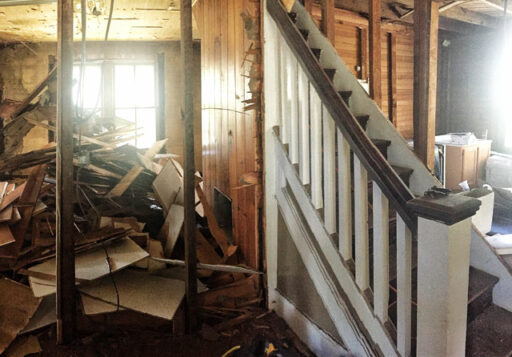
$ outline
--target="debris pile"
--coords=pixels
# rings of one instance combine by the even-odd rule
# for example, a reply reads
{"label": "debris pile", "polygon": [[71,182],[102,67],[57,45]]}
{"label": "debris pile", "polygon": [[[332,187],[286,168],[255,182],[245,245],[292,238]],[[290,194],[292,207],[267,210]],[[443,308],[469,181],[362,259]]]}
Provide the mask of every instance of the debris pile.
{"label": "debris pile", "polygon": [[[175,315],[181,313],[185,293],[184,248],[182,233],[184,221],[183,194],[183,170],[173,154],[162,154],[167,140],[158,141],[149,150],[141,150],[123,142],[131,141],[137,134],[137,128],[128,123],[118,123],[107,129],[97,130],[76,129],[73,176],[75,184],[72,192],[65,192],[73,197],[74,221],[75,276],[81,312],[84,316],[116,313],[127,310],[176,323]],[[10,345],[37,349],[38,344],[31,334],[55,322],[56,265],[56,145],[51,143],[38,150],[9,156],[0,162],[0,271],[5,277],[0,277],[0,316],[6,316],[10,323],[0,326],[0,354]],[[245,266],[236,246],[230,242],[229,235],[220,227],[203,191],[201,175],[197,172],[196,197],[197,228],[195,237],[197,246],[200,312],[204,322],[214,330],[220,332],[260,314],[262,301],[260,273]],[[30,110],[13,119],[54,130],[51,125],[31,118]]]}

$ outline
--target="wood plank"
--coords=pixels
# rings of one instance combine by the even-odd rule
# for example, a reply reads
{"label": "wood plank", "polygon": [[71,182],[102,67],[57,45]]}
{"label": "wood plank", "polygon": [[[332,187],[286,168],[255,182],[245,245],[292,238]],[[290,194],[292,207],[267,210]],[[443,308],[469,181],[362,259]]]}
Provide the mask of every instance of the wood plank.
{"label": "wood plank", "polygon": [[334,0],[321,0],[322,16],[322,31],[326,36],[333,46],[334,45],[336,40],[335,33],[335,5]]}
{"label": "wood plank", "polygon": [[370,95],[379,106],[382,106],[382,91],[381,84],[382,86],[381,65],[381,0],[368,0],[369,6],[369,41],[370,85]]}
{"label": "wood plank", "polygon": [[0,211],[4,210],[7,207],[15,201],[20,198],[21,194],[24,192],[26,184],[26,182],[25,182],[9,193],[3,198],[0,204]]}
{"label": "wood plank", "polygon": [[434,166],[435,126],[436,104],[437,78],[438,31],[439,17],[439,3],[432,0],[415,0],[414,25],[415,32],[414,51],[414,69],[415,73],[414,88],[414,149],[418,156],[425,164],[429,169],[433,170]]}
{"label": "wood plank", "polygon": [[322,115],[322,104],[314,87],[310,85],[310,105],[311,135],[311,199],[316,209],[319,209],[323,207],[322,191]]}
{"label": "wood plank", "polygon": [[219,226],[212,208],[209,204],[203,191],[199,184],[196,184],[196,191],[200,199],[203,206],[204,211],[208,221],[208,226],[211,232],[217,243],[221,248],[224,255],[229,256],[233,255],[237,251],[237,246],[230,245],[228,238],[225,232]]}
{"label": "wood plank", "polygon": [[6,224],[0,224],[0,246],[3,246],[8,244],[13,243],[16,241],[8,225]]}
{"label": "wood plank", "polygon": [[134,165],[128,172],[114,187],[107,195],[107,197],[121,197],[124,193],[136,179],[141,172],[142,174],[143,168],[138,165]]}
{"label": "wood plank", "polygon": [[298,96],[301,98],[299,106],[300,128],[300,167],[299,165],[302,183],[305,185],[310,184],[310,131],[309,93],[309,82],[303,70],[298,66],[299,73],[298,82]]}

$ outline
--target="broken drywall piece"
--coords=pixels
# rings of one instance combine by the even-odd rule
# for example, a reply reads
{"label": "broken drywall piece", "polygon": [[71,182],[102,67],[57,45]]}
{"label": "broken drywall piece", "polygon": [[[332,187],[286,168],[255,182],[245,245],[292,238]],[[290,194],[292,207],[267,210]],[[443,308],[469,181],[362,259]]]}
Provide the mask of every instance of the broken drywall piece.
{"label": "broken drywall piece", "polygon": [[42,348],[37,337],[38,336],[31,335],[27,336],[22,336],[17,338],[9,347],[5,352],[5,357],[24,357],[29,355],[38,354],[42,352]]}
{"label": "broken drywall piece", "polygon": [[[154,275],[155,275],[171,279],[181,280],[181,281],[185,282],[186,278],[187,272],[185,267],[174,267],[170,268],[167,268],[154,273]],[[204,292],[209,290],[207,286],[198,279],[197,280],[197,292],[200,293]]]}
{"label": "broken drywall piece", "polygon": [[91,297],[96,298],[108,303],[113,304],[117,304],[117,293],[119,294],[119,305],[125,308],[168,320],[172,320],[176,311],[185,295],[185,284],[183,281],[159,277],[151,274],[128,269],[117,273],[113,275],[117,287],[117,292],[116,290],[110,277],[105,278],[80,287],[81,292]]}
{"label": "broken drywall piece", "polygon": [[30,319],[36,311],[42,299],[34,297],[29,287],[6,278],[0,280],[0,354],[2,354],[15,338],[22,329],[28,324]]}
{"label": "broken drywall piece", "polygon": [[[149,256],[147,252],[130,239],[126,237],[81,253],[77,254],[75,261],[75,275],[77,280],[93,280],[108,275],[110,271],[114,272],[120,270]],[[55,281],[30,276],[29,281],[35,296],[40,297],[55,293]],[[56,272],[56,262],[54,258],[41,264],[31,267],[29,271],[37,272],[55,276]],[[110,268],[107,262],[105,249],[108,253],[110,264]]]}
{"label": "broken drywall piece", "polygon": [[39,306],[34,315],[30,318],[29,322],[25,327],[19,334],[25,334],[39,329],[50,325],[56,322],[56,296],[57,295],[53,294],[48,296],[43,297]]}
{"label": "broken drywall piece", "polygon": [[173,204],[170,208],[163,226],[162,227],[158,236],[158,238],[164,247],[166,257],[170,257],[173,251],[175,245],[178,238],[184,222],[184,207],[176,204]]}
{"label": "broken drywall piece", "polygon": [[114,304],[111,304],[101,300],[89,296],[85,294],[81,294],[81,299],[84,315],[93,315],[109,313],[120,311],[125,309]]}
{"label": "broken drywall piece", "polygon": [[152,186],[156,197],[166,212],[168,212],[173,203],[179,203],[180,200],[182,205],[184,200],[178,199],[177,201],[178,196],[182,197],[183,193],[179,195],[182,189],[182,181],[174,165],[170,160],[169,160],[153,182]]}

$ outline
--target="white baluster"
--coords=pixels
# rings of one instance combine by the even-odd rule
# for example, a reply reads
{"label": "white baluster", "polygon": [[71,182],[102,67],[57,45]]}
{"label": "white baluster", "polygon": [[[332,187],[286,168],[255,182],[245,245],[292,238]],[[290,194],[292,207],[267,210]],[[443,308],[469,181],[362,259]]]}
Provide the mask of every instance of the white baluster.
{"label": "white baluster", "polygon": [[280,38],[280,50],[281,57],[280,55],[281,94],[281,123],[282,123],[280,132],[281,140],[282,144],[290,144],[290,126],[289,119],[290,111],[287,91],[288,81],[288,49],[286,44],[283,38]]}
{"label": "white baluster", "polygon": [[401,356],[407,357],[411,355],[411,310],[412,288],[411,278],[412,274],[412,237],[410,231],[398,213],[396,218],[397,266],[397,348]]}
{"label": "white baluster", "polygon": [[369,266],[368,209],[368,183],[367,172],[355,154],[354,157],[354,202],[355,234],[355,249],[356,283],[360,289],[363,292],[369,288]]}
{"label": "white baluster", "polygon": [[290,155],[291,164],[299,164],[299,133],[298,102],[298,75],[297,70],[298,64],[296,59],[292,53],[288,52],[288,87],[287,91],[288,95],[288,102],[290,106]]}
{"label": "white baluster", "polygon": [[336,187],[335,154],[335,138],[336,130],[335,123],[325,107],[323,105],[323,147],[324,189],[324,222],[326,230],[330,234],[336,233]]}
{"label": "white baluster", "polygon": [[352,209],[351,186],[351,182],[350,147],[348,142],[344,139],[343,135],[339,129],[337,129],[338,164],[338,171],[339,219],[339,250],[341,255],[345,261],[353,260],[352,247]]}
{"label": "white baluster", "polygon": [[299,77],[298,75],[298,96],[299,100],[300,136],[300,176],[303,184],[306,185],[310,183],[310,127],[309,98],[309,82],[306,75],[300,66],[298,68]]}
{"label": "white baluster", "polygon": [[373,250],[374,262],[373,266],[374,278],[374,310],[376,315],[384,324],[388,319],[389,287],[389,207],[388,200],[385,196],[376,182],[373,182]]}
{"label": "white baluster", "polygon": [[310,85],[310,96],[311,114],[310,118],[311,122],[311,157],[312,173],[311,182],[311,197],[314,208],[319,209],[323,207],[322,190],[322,105],[319,97],[314,87]]}

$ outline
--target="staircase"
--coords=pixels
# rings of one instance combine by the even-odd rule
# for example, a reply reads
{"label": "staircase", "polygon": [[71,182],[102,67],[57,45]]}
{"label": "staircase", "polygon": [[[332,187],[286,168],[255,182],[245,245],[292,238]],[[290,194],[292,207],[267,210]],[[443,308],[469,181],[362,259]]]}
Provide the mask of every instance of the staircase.
{"label": "staircase", "polygon": [[[437,192],[430,193],[437,198],[415,198],[431,187],[440,185],[418,159],[348,70],[302,6],[296,2],[291,13],[287,13],[278,0],[267,0],[267,11],[272,20],[265,24],[267,42],[264,60],[271,62],[272,79],[270,84],[266,79],[267,105],[276,122],[271,140],[275,153],[275,193],[280,211],[314,282],[323,302],[348,350],[363,355],[429,355],[446,354],[474,356],[512,356],[512,313],[493,304],[493,288],[500,281],[497,277],[469,266],[470,218],[480,203]],[[437,349],[426,342],[443,324],[431,317],[437,314],[426,307],[444,293],[450,298],[440,298],[439,311],[447,299],[453,304],[444,306],[447,316],[453,312],[459,316],[445,332],[443,346]],[[456,277],[446,283],[443,279],[437,286],[436,280],[445,251],[447,271],[440,273]],[[451,243],[441,239],[438,248],[433,242],[437,237],[432,232],[444,233]],[[466,252],[466,260],[459,257],[459,251]],[[468,303],[462,310],[457,302]],[[464,227],[454,233],[456,225]]]}

